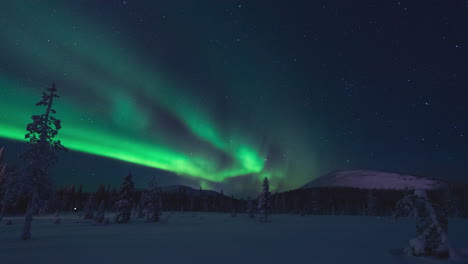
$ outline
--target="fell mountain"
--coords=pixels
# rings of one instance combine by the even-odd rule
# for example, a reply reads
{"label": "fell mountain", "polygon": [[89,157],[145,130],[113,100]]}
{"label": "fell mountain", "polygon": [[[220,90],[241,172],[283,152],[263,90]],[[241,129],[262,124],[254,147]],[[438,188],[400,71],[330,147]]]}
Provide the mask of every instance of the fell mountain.
{"label": "fell mountain", "polygon": [[347,187],[363,189],[374,189],[397,190],[412,190],[416,189],[433,190],[446,187],[446,184],[440,181],[414,176],[401,174],[367,170],[351,170],[347,171],[338,171],[327,174],[311,181],[300,188],[303,189],[325,187]]}

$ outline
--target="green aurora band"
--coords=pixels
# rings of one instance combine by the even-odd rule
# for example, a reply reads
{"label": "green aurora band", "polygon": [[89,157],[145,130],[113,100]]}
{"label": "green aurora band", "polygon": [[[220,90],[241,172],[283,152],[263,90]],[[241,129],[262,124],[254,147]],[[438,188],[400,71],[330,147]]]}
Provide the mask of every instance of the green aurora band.
{"label": "green aurora band", "polygon": [[[169,171],[185,177],[197,178],[203,186],[210,182],[222,182],[229,178],[250,175],[257,179],[266,176],[279,179],[287,176],[288,162],[273,166],[266,166],[269,144],[256,133],[244,133],[238,126],[220,125],[216,118],[216,110],[193,93],[189,84],[171,77],[155,64],[151,64],[138,55],[134,46],[114,35],[104,26],[86,20],[63,7],[55,6],[56,12],[50,8],[40,7],[29,10],[22,7],[20,3],[10,3],[2,6],[0,13],[9,23],[0,23],[2,35],[2,52],[0,59],[10,62],[10,67],[17,70],[12,74],[4,70],[0,71],[0,92],[1,96],[0,117],[0,137],[19,141],[24,140],[25,126],[30,120],[31,115],[42,110],[34,105],[39,98],[41,92],[52,80],[56,81],[61,97],[56,103],[57,117],[62,120],[63,127],[59,134],[59,138],[65,146],[73,150]],[[154,105],[181,124],[191,134],[187,137],[171,137],[171,131],[153,108]],[[273,189],[278,184],[273,182]]]}

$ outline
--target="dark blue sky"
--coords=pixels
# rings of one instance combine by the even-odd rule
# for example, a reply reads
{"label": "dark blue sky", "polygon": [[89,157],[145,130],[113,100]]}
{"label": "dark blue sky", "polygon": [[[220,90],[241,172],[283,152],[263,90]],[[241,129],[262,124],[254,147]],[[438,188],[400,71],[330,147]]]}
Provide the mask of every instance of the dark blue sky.
{"label": "dark blue sky", "polygon": [[[85,20],[96,28],[83,30],[82,34],[87,37],[111,36],[112,46],[120,50],[119,55],[134,55],[149,65],[156,62],[165,78],[189,85],[175,85],[178,94],[190,95],[191,100],[211,111],[212,121],[222,131],[234,128],[252,145],[266,145],[264,171],[283,172],[276,185],[280,190],[297,187],[327,172],[344,169],[372,169],[412,174],[445,179],[466,179],[468,148],[468,108],[468,1],[216,1],[77,1],[67,4],[50,1],[46,4],[36,0],[22,6],[22,14],[0,12],[2,27],[13,28],[11,21],[34,20],[34,16],[25,19],[24,14],[43,16],[44,12],[35,11],[39,5],[52,15],[56,12]],[[152,173],[160,175],[163,183],[184,183],[196,186],[198,180],[105,158],[71,152],[55,170],[56,175],[68,174],[57,178],[58,184],[83,183],[93,187],[100,182],[116,184],[130,168],[139,180]],[[14,55],[0,55],[0,76],[21,80],[39,88],[51,78],[62,80],[62,73],[48,71],[44,74],[29,71],[28,62]],[[209,183],[210,187],[230,189],[236,193],[249,192],[252,179],[239,175],[223,183]],[[172,139],[177,142],[183,134],[173,120],[163,126],[178,135]],[[0,138],[0,144],[5,144],[16,153],[17,145]],[[188,143],[195,149],[200,149],[199,143]],[[2,40],[16,37],[3,34]],[[71,41],[63,37],[59,44]],[[66,23],[80,23],[72,19]],[[90,99],[90,104],[101,102]],[[149,103],[142,98],[139,103]],[[14,162],[13,154],[8,159]],[[10,99],[0,96],[2,101]]]}

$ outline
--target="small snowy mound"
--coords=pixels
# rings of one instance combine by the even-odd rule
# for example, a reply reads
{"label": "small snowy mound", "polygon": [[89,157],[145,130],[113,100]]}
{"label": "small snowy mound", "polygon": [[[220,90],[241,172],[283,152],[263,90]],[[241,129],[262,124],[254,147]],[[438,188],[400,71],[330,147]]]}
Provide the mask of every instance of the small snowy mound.
{"label": "small snowy mound", "polygon": [[364,189],[378,189],[399,190],[403,190],[407,189],[411,190],[416,189],[432,190],[441,188],[446,185],[442,182],[414,176],[376,171],[358,170],[353,170],[349,171],[339,171],[328,174],[318,178],[301,187],[301,189],[321,187],[348,187]]}

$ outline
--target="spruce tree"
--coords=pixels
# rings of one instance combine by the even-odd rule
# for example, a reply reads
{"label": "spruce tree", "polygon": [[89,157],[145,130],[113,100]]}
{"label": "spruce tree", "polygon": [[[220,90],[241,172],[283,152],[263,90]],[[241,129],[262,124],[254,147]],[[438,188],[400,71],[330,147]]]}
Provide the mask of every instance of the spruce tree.
{"label": "spruce tree", "polygon": [[130,221],[133,205],[134,187],[133,178],[130,172],[124,179],[120,189],[118,200],[115,205],[117,212],[115,219],[116,223],[127,223]]}
{"label": "spruce tree", "polygon": [[269,182],[267,178],[265,177],[263,181],[263,187],[262,191],[258,200],[258,209],[260,216],[260,221],[263,222],[268,222],[268,217],[271,206],[271,194],[269,190]]}
{"label": "spruce tree", "polygon": [[161,194],[161,190],[157,183],[157,182],[154,176],[150,181],[149,184],[149,189],[145,192],[144,199],[145,203],[145,207],[147,214],[147,220],[151,222],[159,222],[162,208]]}
{"label": "spruce tree", "polygon": [[47,199],[52,191],[52,183],[48,173],[49,168],[57,162],[57,151],[67,151],[60,141],[55,139],[61,127],[61,121],[53,116],[56,112],[52,107],[55,98],[58,98],[56,86],[54,82],[48,90],[42,94],[42,99],[35,106],[45,106],[45,113],[38,115],[32,115],[33,122],[28,124],[26,128],[28,132],[24,137],[29,141],[27,149],[22,155],[23,160],[26,162],[26,166],[21,176],[20,185],[18,189],[19,195],[26,198],[28,202],[23,230],[21,237],[24,241],[31,238],[31,223],[33,215],[41,199]]}

